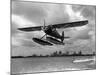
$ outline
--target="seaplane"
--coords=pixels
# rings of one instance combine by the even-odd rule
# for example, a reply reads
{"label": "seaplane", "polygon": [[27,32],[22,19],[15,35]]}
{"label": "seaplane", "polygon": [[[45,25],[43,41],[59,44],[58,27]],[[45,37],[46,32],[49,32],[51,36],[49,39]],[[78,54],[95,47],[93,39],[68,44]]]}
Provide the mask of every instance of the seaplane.
{"label": "seaplane", "polygon": [[[45,19],[44,21],[44,25],[43,26],[29,27],[22,28],[18,28],[18,30],[23,31],[29,32],[32,31],[41,31],[41,30],[46,34],[42,36],[44,37],[38,38],[33,37],[32,40],[37,43],[41,45],[47,45],[51,46],[55,44],[58,45],[65,45],[65,44],[64,41],[63,43],[64,39],[68,38],[67,39],[71,37],[65,37],[64,35],[64,31],[62,31],[62,35],[59,33],[58,32],[56,29],[62,29],[66,28],[75,27],[83,26],[88,24],[88,20],[79,21],[66,23],[55,24],[49,25],[45,25]],[[43,39],[46,35],[46,39],[44,41]]]}

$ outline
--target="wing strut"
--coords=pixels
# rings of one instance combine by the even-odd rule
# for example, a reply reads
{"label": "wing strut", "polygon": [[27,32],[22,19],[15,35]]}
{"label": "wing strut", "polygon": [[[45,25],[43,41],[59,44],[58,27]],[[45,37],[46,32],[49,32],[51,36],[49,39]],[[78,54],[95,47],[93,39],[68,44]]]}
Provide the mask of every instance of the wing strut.
{"label": "wing strut", "polygon": [[41,39],[47,35],[46,33],[45,35],[40,38]]}

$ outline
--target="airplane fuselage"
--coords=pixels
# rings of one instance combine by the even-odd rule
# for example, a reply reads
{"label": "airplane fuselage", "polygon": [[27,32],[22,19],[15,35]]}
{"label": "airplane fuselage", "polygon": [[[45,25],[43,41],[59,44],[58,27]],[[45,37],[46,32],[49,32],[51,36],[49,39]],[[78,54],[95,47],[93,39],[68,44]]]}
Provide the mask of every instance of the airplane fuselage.
{"label": "airplane fuselage", "polygon": [[47,26],[49,27],[46,27],[44,31],[46,34],[56,38],[61,39],[62,37],[57,31],[56,29],[51,27],[52,26]]}

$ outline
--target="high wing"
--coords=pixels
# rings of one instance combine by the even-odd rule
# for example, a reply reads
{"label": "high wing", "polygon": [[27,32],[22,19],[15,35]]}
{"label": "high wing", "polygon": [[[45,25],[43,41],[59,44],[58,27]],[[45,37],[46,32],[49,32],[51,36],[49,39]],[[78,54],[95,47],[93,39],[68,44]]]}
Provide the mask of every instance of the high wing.
{"label": "high wing", "polygon": [[[82,26],[88,24],[88,20],[85,20],[83,21],[72,22],[66,23],[57,24],[49,25],[50,26],[52,26],[54,28],[59,28],[57,29],[62,28],[75,27]],[[34,27],[30,27],[22,28],[18,28],[18,30],[30,32],[28,31],[38,31],[42,30],[42,28],[43,26],[38,26]],[[49,27],[47,26],[45,26],[45,27]]]}
{"label": "high wing", "polygon": [[40,31],[42,27],[43,26],[38,26],[34,27],[30,27],[22,28],[18,28],[18,30],[24,31],[28,31],[26,32],[31,31]]}
{"label": "high wing", "polygon": [[67,23],[55,24],[51,26],[54,28],[64,28],[75,27],[82,26],[88,24],[88,20],[85,20],[83,21],[71,22]]}

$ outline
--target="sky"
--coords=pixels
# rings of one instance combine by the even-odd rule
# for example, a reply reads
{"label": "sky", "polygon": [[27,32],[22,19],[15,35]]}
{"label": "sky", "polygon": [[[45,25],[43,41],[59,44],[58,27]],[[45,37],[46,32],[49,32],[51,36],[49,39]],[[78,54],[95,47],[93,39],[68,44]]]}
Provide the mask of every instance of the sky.
{"label": "sky", "polygon": [[[86,54],[87,53],[93,53],[91,52],[95,51],[95,27],[96,25],[95,20],[96,8],[95,6],[85,5],[74,5],[66,4],[48,3],[36,2],[22,1],[18,1],[12,0],[12,4],[11,9],[12,9],[11,13],[11,38],[12,52],[12,56],[28,56],[34,54],[44,54],[42,55],[53,53],[51,52],[60,51],[64,52],[68,51],[71,52],[75,51],[77,52],[81,50],[82,52]],[[33,37],[41,38],[45,33],[43,31],[25,32],[17,30],[17,28],[29,27],[42,26],[43,26],[43,22],[45,18],[46,24],[47,25],[49,25],[62,23],[73,22],[77,21],[88,20],[89,22],[87,25],[79,27],[68,28],[64,29],[57,29],[60,34],[61,34],[63,30],[66,37],[67,36],[72,37],[69,39],[65,39],[64,41],[65,45],[60,45],[46,46],[42,46],[38,44],[33,41],[32,40]]]}

